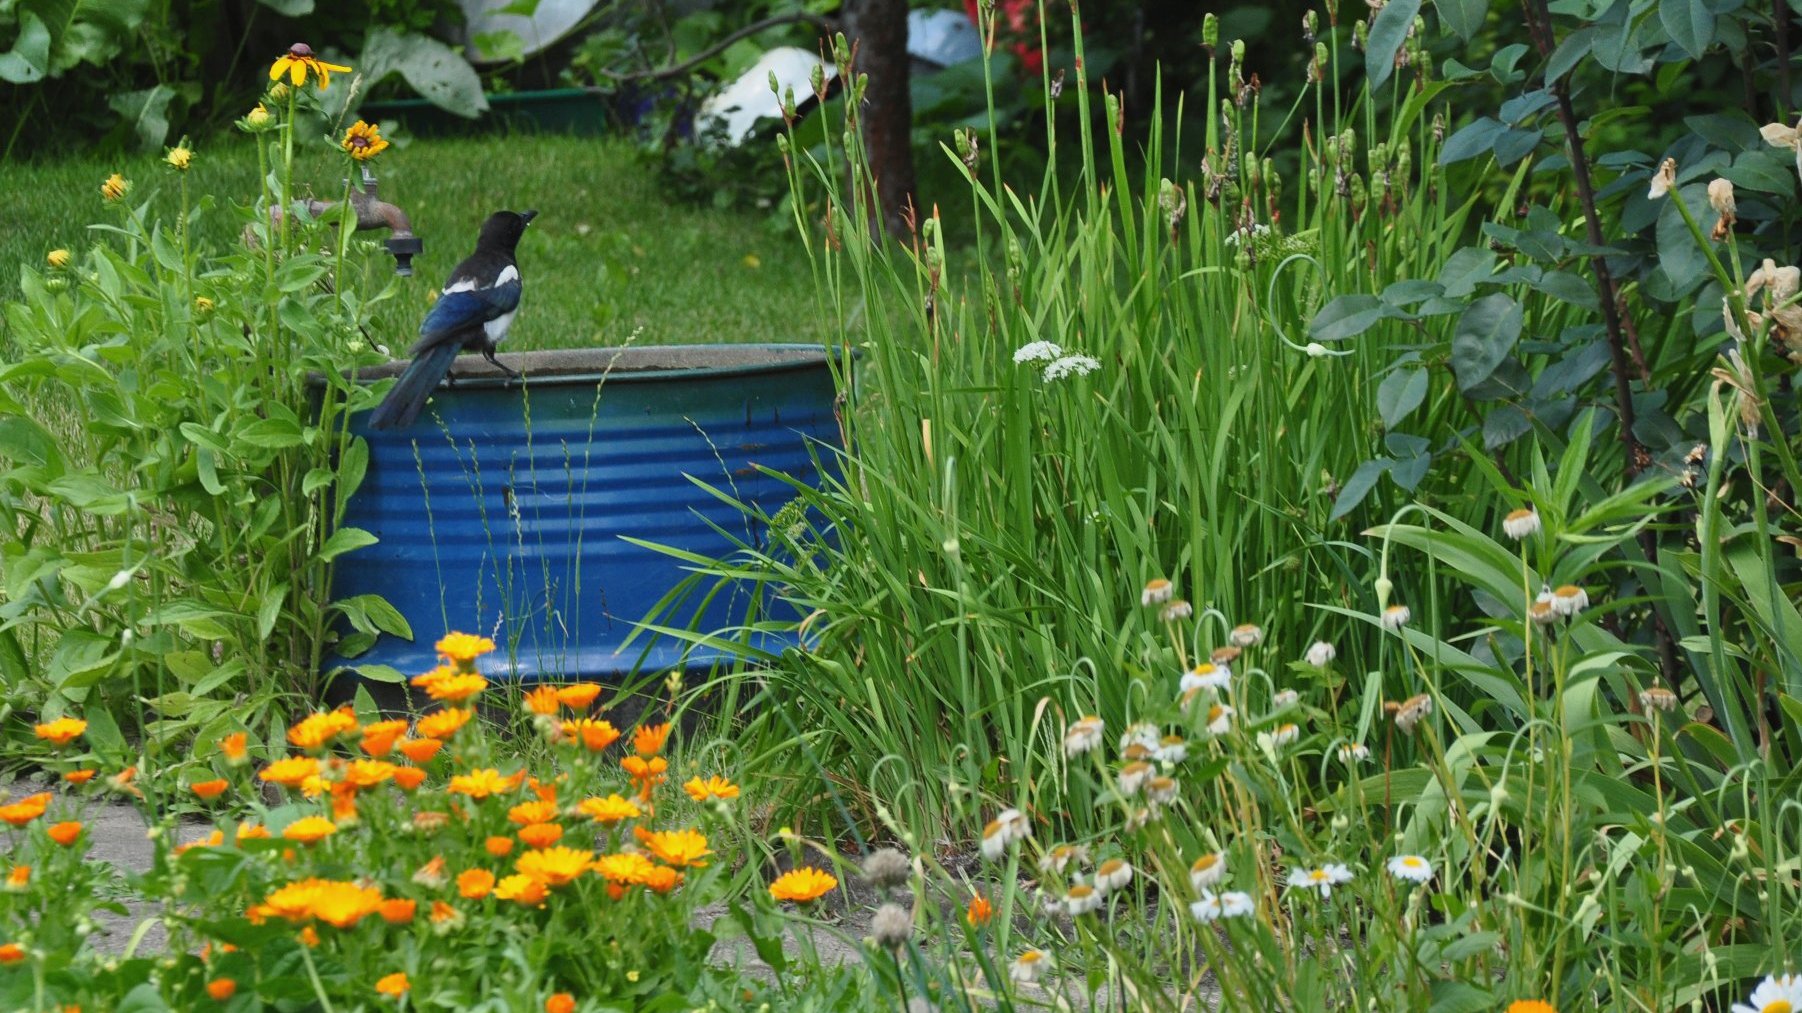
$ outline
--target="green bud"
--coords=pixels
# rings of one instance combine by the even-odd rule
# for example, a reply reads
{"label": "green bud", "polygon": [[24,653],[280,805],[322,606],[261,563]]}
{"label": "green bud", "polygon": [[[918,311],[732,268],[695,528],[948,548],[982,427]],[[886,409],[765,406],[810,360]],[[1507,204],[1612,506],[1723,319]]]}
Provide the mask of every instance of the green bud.
{"label": "green bud", "polygon": [[1353,26],[1353,49],[1360,51],[1366,50],[1368,42],[1368,24],[1363,20],[1359,20]]}
{"label": "green bud", "polygon": [[768,84],[773,94],[781,95],[781,86],[777,76],[773,70],[768,73]]}
{"label": "green bud", "polygon": [[1202,44],[1212,50],[1218,45],[1219,31],[1219,25],[1217,17],[1213,12],[1205,13],[1202,28]]}
{"label": "green bud", "polygon": [[1316,41],[1318,33],[1318,14],[1316,10],[1310,9],[1303,15],[1303,35],[1305,43],[1311,44]]}
{"label": "green bud", "polygon": [[825,73],[823,64],[815,63],[811,70],[810,81],[813,90],[816,95],[823,93],[825,84]]}
{"label": "green bud", "polygon": [[1244,60],[1246,48],[1244,40],[1240,39],[1236,39],[1231,44],[1230,50],[1232,59],[1235,64],[1242,64]]}

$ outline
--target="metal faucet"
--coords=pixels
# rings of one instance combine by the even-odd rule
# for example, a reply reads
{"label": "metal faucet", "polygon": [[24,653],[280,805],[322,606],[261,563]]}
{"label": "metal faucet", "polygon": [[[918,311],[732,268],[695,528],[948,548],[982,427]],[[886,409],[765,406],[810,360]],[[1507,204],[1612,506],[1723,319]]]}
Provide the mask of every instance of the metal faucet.
{"label": "metal faucet", "polygon": [[[383,228],[391,229],[391,237],[384,243],[388,251],[395,259],[397,276],[413,275],[412,257],[422,252],[423,243],[412,231],[409,217],[400,207],[379,199],[377,179],[365,164],[361,169],[361,188],[352,188],[349,199],[356,216],[356,231]],[[336,206],[338,202],[309,199],[305,203],[308,213],[316,217]]]}

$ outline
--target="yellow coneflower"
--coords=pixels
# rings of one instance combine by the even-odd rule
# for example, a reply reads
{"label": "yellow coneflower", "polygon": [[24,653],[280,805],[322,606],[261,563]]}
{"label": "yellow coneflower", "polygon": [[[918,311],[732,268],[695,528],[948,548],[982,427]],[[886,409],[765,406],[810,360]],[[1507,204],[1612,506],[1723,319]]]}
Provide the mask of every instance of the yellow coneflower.
{"label": "yellow coneflower", "polygon": [[185,172],[191,167],[193,153],[184,140],[182,143],[168,150],[164,159],[167,164],[176,170]]}
{"label": "yellow coneflower", "polygon": [[303,86],[310,76],[318,77],[320,89],[329,87],[330,72],[349,73],[351,67],[327,63],[317,58],[311,47],[303,43],[296,43],[272,64],[269,74],[270,81],[276,81],[286,75],[294,87]]}
{"label": "yellow coneflower", "polygon": [[111,203],[116,203],[123,200],[131,188],[131,183],[119,173],[113,173],[102,183],[101,192],[104,200]]}
{"label": "yellow coneflower", "polygon": [[339,145],[356,161],[363,162],[374,158],[390,146],[388,141],[380,136],[379,127],[359,119],[347,130]]}
{"label": "yellow coneflower", "polygon": [[71,255],[68,250],[59,248],[49,251],[46,255],[46,262],[49,268],[56,270],[60,270],[67,267],[71,260]]}

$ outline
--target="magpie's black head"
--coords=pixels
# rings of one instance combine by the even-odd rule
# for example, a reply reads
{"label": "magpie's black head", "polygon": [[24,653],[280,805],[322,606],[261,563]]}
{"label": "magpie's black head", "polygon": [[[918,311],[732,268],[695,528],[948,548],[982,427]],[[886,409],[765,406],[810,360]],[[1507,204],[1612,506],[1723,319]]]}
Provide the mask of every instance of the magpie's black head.
{"label": "magpie's black head", "polygon": [[510,252],[515,249],[527,226],[538,213],[534,210],[516,212],[503,210],[494,213],[483,224],[477,243],[478,247],[504,250]]}

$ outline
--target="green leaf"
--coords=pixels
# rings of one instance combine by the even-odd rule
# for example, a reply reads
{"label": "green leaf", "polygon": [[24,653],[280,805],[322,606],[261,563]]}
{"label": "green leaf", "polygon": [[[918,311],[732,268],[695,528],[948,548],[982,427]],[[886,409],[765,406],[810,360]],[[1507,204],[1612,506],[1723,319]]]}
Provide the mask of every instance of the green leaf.
{"label": "green leaf", "polygon": [[1701,57],[1713,41],[1715,16],[1703,0],[1659,0],[1657,5],[1661,23],[1674,43],[1693,59]]}
{"label": "green leaf", "polygon": [[288,583],[280,583],[266,590],[258,609],[257,622],[257,635],[259,640],[267,640],[273,630],[278,620],[288,592]]}
{"label": "green leaf", "polygon": [[1488,14],[1488,0],[1434,0],[1434,5],[1442,25],[1468,43],[1482,26]]}
{"label": "green leaf", "polygon": [[302,480],[302,494],[309,497],[331,484],[335,477],[335,473],[331,469],[323,467],[316,467],[309,470]]}
{"label": "green leaf", "polygon": [[16,84],[29,84],[43,79],[50,70],[50,52],[52,40],[48,26],[32,10],[21,11],[18,36],[11,51],[0,55],[0,79]]}
{"label": "green leaf", "polygon": [[1427,396],[1429,385],[1427,372],[1423,369],[1411,368],[1394,371],[1379,385],[1377,396],[1379,412],[1386,429],[1393,428],[1417,408]]}
{"label": "green leaf", "polygon": [[390,666],[375,664],[367,665],[353,666],[353,670],[364,678],[372,681],[393,684],[403,684],[407,682],[407,675]]}
{"label": "green leaf", "polygon": [[371,87],[393,73],[399,73],[416,92],[439,107],[461,116],[474,118],[489,108],[478,75],[465,59],[440,41],[422,35],[406,34],[385,27],[372,30],[365,40],[360,69]]}
{"label": "green leaf", "polygon": [[1706,257],[1683,218],[1675,201],[1682,200],[1698,223],[1705,224],[1713,220],[1707,200],[1706,183],[1696,182],[1667,193],[1657,221],[1655,231],[1659,269],[1676,288],[1679,295],[1699,284],[1710,270]]}
{"label": "green leaf", "polygon": [[113,645],[113,640],[83,629],[72,629],[65,632],[51,658],[47,673],[49,680],[60,690],[83,688],[100,682],[110,673],[118,657],[117,653],[107,653]]}
{"label": "green leaf", "polygon": [[297,18],[312,14],[315,8],[314,0],[257,0],[261,4],[286,17]]}
{"label": "green leaf", "polygon": [[1342,295],[1332,300],[1314,317],[1309,326],[1310,337],[1319,342],[1335,342],[1357,336],[1379,321],[1387,318],[1407,316],[1404,312],[1373,295],[1365,294]]}
{"label": "green leaf", "polygon": [[301,445],[305,440],[305,433],[298,423],[287,418],[271,418],[258,419],[234,433],[237,440],[260,448],[280,450]]}
{"label": "green leaf", "polygon": [[1545,74],[1545,84],[1550,86],[1583,61],[1589,54],[1593,44],[1594,28],[1582,28],[1567,35],[1554,52],[1548,62]]}
{"label": "green leaf", "polygon": [[1384,83],[1393,72],[1396,55],[1406,39],[1421,6],[1420,0],[1390,0],[1371,22],[1366,49],[1366,71],[1370,86],[1373,91]]}
{"label": "green leaf", "polygon": [[353,527],[343,527],[334,532],[319,549],[315,557],[324,562],[328,562],[347,552],[377,543],[378,538],[364,529]]}
{"label": "green leaf", "polygon": [[1395,462],[1387,458],[1380,458],[1362,463],[1341,489],[1335,501],[1329,520],[1337,520],[1356,508],[1369,493],[1379,479]]}
{"label": "green leaf", "polygon": [[1495,1008],[1496,999],[1492,993],[1465,982],[1441,980],[1433,982],[1431,990],[1432,1003],[1428,1013],[1485,1013]]}
{"label": "green leaf", "polygon": [[351,499],[363,482],[367,472],[369,457],[369,444],[361,437],[353,437],[345,448],[338,464],[338,479],[334,517],[335,521],[341,521]]}
{"label": "green leaf", "polygon": [[159,149],[169,137],[169,106],[177,94],[174,88],[166,84],[159,84],[150,88],[115,95],[108,99],[108,106],[131,124],[142,151]]}
{"label": "green leaf", "polygon": [[1471,304],[1460,317],[1452,342],[1450,361],[1460,389],[1466,392],[1486,380],[1509,354],[1518,340],[1523,324],[1523,308],[1506,294],[1497,291]]}

